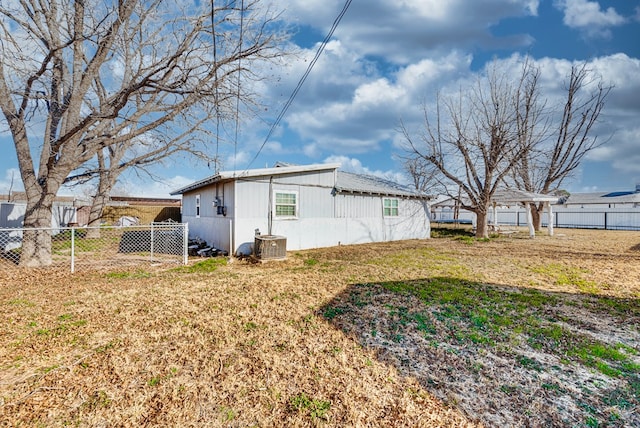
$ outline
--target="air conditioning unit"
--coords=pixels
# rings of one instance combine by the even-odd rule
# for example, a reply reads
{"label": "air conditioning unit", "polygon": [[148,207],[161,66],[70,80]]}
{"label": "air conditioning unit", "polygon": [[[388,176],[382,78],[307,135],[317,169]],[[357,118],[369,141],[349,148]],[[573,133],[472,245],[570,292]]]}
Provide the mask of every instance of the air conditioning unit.
{"label": "air conditioning unit", "polygon": [[282,259],[286,258],[286,237],[273,235],[256,235],[254,243],[254,256],[259,260]]}

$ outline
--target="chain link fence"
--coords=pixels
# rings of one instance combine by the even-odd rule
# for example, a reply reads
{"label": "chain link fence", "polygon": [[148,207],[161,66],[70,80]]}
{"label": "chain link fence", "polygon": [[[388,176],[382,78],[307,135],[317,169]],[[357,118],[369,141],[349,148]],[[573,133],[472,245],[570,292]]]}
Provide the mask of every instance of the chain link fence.
{"label": "chain link fence", "polygon": [[16,228],[0,229],[0,265],[2,269],[18,268],[20,265],[24,240],[36,234],[24,233],[30,231],[51,234],[51,262],[48,266],[68,267],[72,273],[78,270],[128,268],[136,266],[165,264],[182,265],[188,263],[188,224],[164,222],[147,225],[123,226],[82,227],[63,227],[43,229],[22,229]]}

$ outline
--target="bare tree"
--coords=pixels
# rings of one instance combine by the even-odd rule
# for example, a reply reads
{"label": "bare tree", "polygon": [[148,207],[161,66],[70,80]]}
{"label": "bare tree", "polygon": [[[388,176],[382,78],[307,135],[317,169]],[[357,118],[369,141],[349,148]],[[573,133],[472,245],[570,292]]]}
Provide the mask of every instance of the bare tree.
{"label": "bare tree", "polygon": [[[246,8],[240,11],[238,2],[232,2],[211,12],[209,3],[158,0],[80,1],[40,0],[0,2],[0,108],[12,135],[27,199],[24,226],[31,228],[46,228],[50,226],[53,201],[60,187],[71,173],[98,155],[103,149],[140,138],[152,131],[161,129],[169,135],[168,141],[199,127],[203,120],[221,105],[212,106],[219,97],[244,96],[237,85],[237,74],[242,73],[243,79],[258,78],[254,65],[258,61],[273,60],[283,53],[277,48],[281,39],[269,11],[259,12],[259,0],[245,1]],[[20,264],[27,266],[41,266],[51,262],[51,236],[49,232],[34,230],[25,233]],[[212,45],[217,47],[216,61],[212,57]]]}
{"label": "bare tree", "polygon": [[414,156],[409,156],[404,158],[403,159],[403,165],[404,169],[408,174],[412,181],[413,187],[418,191],[424,194],[434,191],[434,188],[439,185],[437,168],[430,163],[424,160],[423,158]]}
{"label": "bare tree", "polygon": [[[540,91],[537,85],[527,92],[530,96],[522,105],[518,115],[519,135],[519,143],[526,153],[513,171],[512,178],[517,188],[532,192],[547,194],[559,190],[566,179],[571,177],[587,153],[606,142],[599,140],[597,135],[593,135],[593,128],[598,121],[607,97],[613,86],[604,84],[601,78],[596,76],[583,63],[573,65],[565,87],[566,97],[564,104],[556,108],[546,109],[546,104],[539,100]],[[544,208],[543,204],[530,204],[534,227],[538,231],[541,225],[541,215]],[[560,115],[557,110],[563,110]]]}
{"label": "bare tree", "polygon": [[176,135],[170,140],[166,140],[165,134],[153,132],[146,133],[144,138],[138,138],[111,145],[97,152],[95,160],[83,165],[81,169],[76,171],[65,180],[65,185],[71,185],[95,183],[95,190],[89,214],[88,225],[93,227],[87,231],[87,237],[98,237],[101,231],[94,226],[99,226],[102,220],[104,209],[110,197],[112,191],[122,173],[128,170],[132,170],[139,176],[143,175],[156,180],[161,180],[148,167],[152,165],[166,163],[168,159],[180,155],[183,159],[187,157],[195,157],[199,159],[212,160],[208,154],[195,149],[194,141],[197,137],[193,130],[189,130],[187,134]]}
{"label": "bare tree", "polygon": [[459,202],[460,206],[476,214],[476,237],[488,237],[487,216],[493,195],[528,149],[518,144],[517,112],[522,88],[528,86],[528,81],[533,78],[530,67],[523,67],[521,76],[516,85],[512,85],[507,75],[499,73],[494,64],[476,85],[468,90],[461,90],[457,98],[443,101],[438,96],[435,124],[431,121],[425,106],[425,128],[417,139],[401,124],[401,129],[408,144],[408,154],[419,162],[425,162],[436,168],[440,180],[450,197]]}

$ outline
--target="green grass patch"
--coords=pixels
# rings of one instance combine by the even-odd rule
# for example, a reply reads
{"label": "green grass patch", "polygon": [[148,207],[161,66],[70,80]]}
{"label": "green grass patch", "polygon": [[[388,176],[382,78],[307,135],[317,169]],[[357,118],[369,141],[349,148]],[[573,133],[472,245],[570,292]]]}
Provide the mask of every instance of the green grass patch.
{"label": "green grass patch", "polygon": [[347,310],[346,308],[337,306],[328,306],[324,308],[323,313],[322,313],[324,318],[328,320],[333,320],[336,316],[344,314]]}
{"label": "green grass patch", "polygon": [[439,227],[431,229],[431,238],[448,238],[461,236],[468,237],[473,237],[473,235],[468,229],[462,228],[442,228]]}
{"label": "green grass patch", "polygon": [[587,270],[557,263],[553,263],[545,265],[529,268],[534,272],[545,276],[553,280],[556,285],[567,286],[572,286],[577,288],[582,292],[590,294],[597,294],[600,290],[600,286],[593,281],[590,281],[584,278],[584,275],[589,273]]}
{"label": "green grass patch", "polygon": [[179,267],[172,270],[175,272],[186,273],[210,273],[216,271],[219,267],[227,265],[227,258],[223,257],[213,257],[195,263],[191,265]]}
{"label": "green grass patch", "polygon": [[413,249],[402,250],[392,254],[388,254],[370,260],[366,263],[386,268],[397,269],[418,268],[427,272],[432,276],[447,277],[466,278],[470,279],[472,277],[471,270],[466,266],[458,262],[458,260],[450,256],[438,252],[431,248],[417,248]]}
{"label": "green grass patch", "polygon": [[7,304],[11,305],[27,307],[32,307],[36,304],[26,299],[12,299],[7,302]]}
{"label": "green grass patch", "polygon": [[331,403],[328,401],[311,398],[305,393],[300,393],[290,398],[290,405],[294,410],[304,412],[310,415],[312,419],[325,419],[327,413],[330,409]]}
{"label": "green grass patch", "polygon": [[462,235],[458,235],[453,238],[454,240],[462,242],[468,245],[473,245],[477,240],[476,238],[472,236]]}
{"label": "green grass patch", "polygon": [[629,351],[629,347],[623,344],[612,345],[599,342],[593,342],[583,341],[574,344],[569,351],[569,355],[573,356],[586,366],[591,367],[608,376],[613,378],[624,377],[633,377],[636,373],[640,373],[640,365],[632,361],[630,357],[636,351],[631,347],[632,352]]}
{"label": "green grass patch", "polygon": [[132,272],[130,271],[118,271],[110,272],[105,275],[107,278],[116,279],[140,279],[147,278],[151,277],[151,273],[141,270],[137,270]]}
{"label": "green grass patch", "polygon": [[[565,364],[578,363],[612,378],[624,380],[629,386],[629,396],[634,396],[640,388],[638,377],[640,366],[631,359],[639,352],[634,348],[624,344],[608,344],[576,332],[570,328],[572,320],[562,316],[557,305],[566,304],[559,295],[531,289],[518,290],[496,287],[455,277],[433,277],[419,280],[390,282],[379,284],[386,290],[418,298],[424,304],[424,310],[410,310],[401,306],[387,305],[389,325],[388,337],[399,342],[407,333],[410,324],[437,343],[473,348],[495,348],[514,355],[518,364],[526,369],[541,372],[548,369],[543,362],[519,353],[515,347],[528,344],[533,349],[557,356]],[[589,296],[584,300],[597,301],[599,297]],[[553,383],[546,387],[553,390]]]}
{"label": "green grass patch", "polygon": [[308,258],[303,261],[303,262],[305,266],[311,267],[316,265],[320,262],[317,259],[313,258]]}

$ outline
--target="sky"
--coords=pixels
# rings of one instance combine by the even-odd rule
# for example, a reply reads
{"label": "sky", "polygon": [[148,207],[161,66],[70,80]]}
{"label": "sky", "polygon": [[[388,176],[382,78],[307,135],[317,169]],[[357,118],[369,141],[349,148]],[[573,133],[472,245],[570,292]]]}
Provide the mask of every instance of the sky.
{"label": "sky", "polygon": [[[294,53],[255,88],[263,107],[256,117],[246,118],[239,124],[237,138],[219,147],[223,170],[270,167],[277,161],[299,164],[338,163],[347,171],[377,175],[401,182],[408,182],[402,167],[404,139],[398,128],[401,121],[411,132],[419,132],[423,123],[423,106],[433,105],[437,94],[454,93],[472,82],[488,63],[496,63],[506,70],[516,70],[526,56],[540,68],[545,95],[550,100],[562,95],[563,83],[572,64],[582,60],[604,83],[614,85],[594,133],[605,144],[589,153],[573,177],[562,186],[570,192],[634,190],[640,179],[640,0],[353,0],[311,72],[279,124],[267,141],[269,130],[345,4],[345,0],[261,0],[282,13],[278,16],[292,31],[289,48]],[[177,159],[155,169],[157,177],[153,180],[131,174],[123,176],[114,193],[136,196],[168,196],[171,191],[215,173],[206,163]],[[14,148],[6,133],[0,133],[0,193],[8,192],[12,175],[18,181]],[[13,190],[19,190],[21,184],[14,181]]]}

